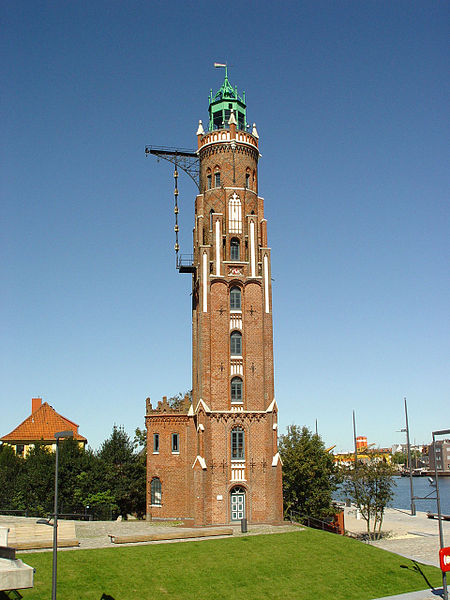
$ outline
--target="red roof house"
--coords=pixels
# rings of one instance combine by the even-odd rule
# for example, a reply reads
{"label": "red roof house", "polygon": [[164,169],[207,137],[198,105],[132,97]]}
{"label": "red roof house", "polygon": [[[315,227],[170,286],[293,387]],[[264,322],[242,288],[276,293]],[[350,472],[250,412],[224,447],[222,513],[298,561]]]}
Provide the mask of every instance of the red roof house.
{"label": "red roof house", "polygon": [[0,438],[0,441],[14,447],[17,455],[26,455],[31,447],[38,443],[42,443],[54,447],[56,443],[54,436],[56,432],[69,430],[73,431],[73,437],[83,446],[87,444],[87,439],[78,433],[78,424],[57,413],[47,402],[42,403],[42,398],[32,398],[32,414],[27,418],[10,433]]}

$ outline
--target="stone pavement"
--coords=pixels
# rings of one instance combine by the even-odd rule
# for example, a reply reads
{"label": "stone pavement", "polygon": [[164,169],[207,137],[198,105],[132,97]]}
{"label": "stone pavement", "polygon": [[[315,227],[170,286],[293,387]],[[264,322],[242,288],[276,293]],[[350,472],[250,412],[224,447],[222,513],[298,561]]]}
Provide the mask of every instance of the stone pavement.
{"label": "stone pavement", "polygon": [[431,589],[403,594],[375,599],[378,600],[436,600],[443,597],[443,592],[442,588],[432,590]]}
{"label": "stone pavement", "polygon": [[[59,548],[57,552],[81,549],[107,548],[118,547],[110,541],[108,534],[121,535],[140,535],[178,531],[195,531],[195,528],[187,528],[171,523],[130,520],[128,521],[75,521],[76,538],[80,543],[79,548]],[[298,530],[298,526],[288,523],[279,526],[269,525],[248,525],[248,533],[242,535],[240,525],[227,526],[233,528],[233,537],[287,532],[294,529]],[[191,541],[196,538],[188,538],[186,539],[166,540],[147,542],[120,544],[121,547],[130,545],[134,546],[146,544],[169,543]],[[24,517],[0,516],[0,524],[23,522],[28,519]],[[21,553],[48,551],[48,549],[23,550]],[[35,523],[36,518],[27,518]],[[214,536],[215,539],[229,536]],[[211,538],[198,538],[202,540]]]}
{"label": "stone pavement", "polygon": [[[418,511],[416,515],[412,516],[407,512],[390,508],[386,510],[382,527],[383,539],[369,543],[375,546],[401,555],[419,562],[439,567],[439,528],[438,521],[434,519],[428,519],[425,512]],[[357,519],[355,509],[345,507],[345,529],[353,533],[363,533],[366,529],[366,522],[362,519]],[[450,521],[443,521],[444,545],[450,546]]]}

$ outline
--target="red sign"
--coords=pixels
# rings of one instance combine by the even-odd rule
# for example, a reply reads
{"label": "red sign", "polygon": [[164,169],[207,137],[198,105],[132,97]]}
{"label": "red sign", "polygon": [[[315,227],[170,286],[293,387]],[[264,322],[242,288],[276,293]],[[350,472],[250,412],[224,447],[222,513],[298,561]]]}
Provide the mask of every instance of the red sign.
{"label": "red sign", "polygon": [[450,547],[445,547],[447,548],[441,548],[439,552],[440,562],[440,567],[443,572],[447,572],[450,571]]}

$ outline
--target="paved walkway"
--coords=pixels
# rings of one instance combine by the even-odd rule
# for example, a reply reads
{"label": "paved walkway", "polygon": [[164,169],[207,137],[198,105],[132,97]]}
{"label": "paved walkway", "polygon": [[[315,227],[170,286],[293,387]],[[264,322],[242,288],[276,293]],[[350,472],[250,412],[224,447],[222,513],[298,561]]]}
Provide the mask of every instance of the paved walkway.
{"label": "paved walkway", "polygon": [[[168,523],[131,520],[129,521],[75,521],[76,538],[80,543],[79,547],[69,548],[59,548],[57,552],[81,549],[107,548],[118,547],[109,540],[108,533],[118,536],[125,535],[141,535],[180,531],[196,531],[196,528],[188,528]],[[288,523],[279,526],[269,525],[248,525],[248,533],[242,535],[240,525],[226,525],[233,529],[233,537],[253,535],[282,533],[287,531],[298,530],[298,526]],[[28,520],[36,521],[35,518],[0,516],[0,526],[8,523],[22,523]],[[191,541],[196,538],[189,538],[185,539],[165,540],[157,541],[123,544],[119,546],[133,546],[147,544],[169,543]],[[34,552],[48,552],[48,549],[23,550],[21,553]],[[215,539],[229,536],[214,536]],[[211,539],[206,537],[197,539]]]}
{"label": "paved walkway", "polygon": [[385,597],[377,599],[378,600],[436,600],[443,597],[443,592],[442,587],[434,590],[426,590],[397,595],[393,596]]}
{"label": "paved walkway", "polygon": [[[384,536],[380,541],[369,542],[375,546],[393,552],[422,563],[439,567],[439,526],[437,520],[427,518],[426,513],[418,511],[416,516],[412,516],[406,511],[399,511],[395,509],[387,509],[384,517],[382,529]],[[362,533],[366,531],[366,522],[362,519],[357,519],[355,509],[345,508],[345,529],[353,533]],[[444,545],[450,545],[450,521],[443,521]]]}

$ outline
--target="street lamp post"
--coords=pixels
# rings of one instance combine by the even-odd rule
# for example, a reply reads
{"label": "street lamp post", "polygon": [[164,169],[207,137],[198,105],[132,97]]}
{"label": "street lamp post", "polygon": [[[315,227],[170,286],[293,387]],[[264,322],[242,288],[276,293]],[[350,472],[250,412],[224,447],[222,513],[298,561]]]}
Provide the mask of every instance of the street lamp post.
{"label": "street lamp post", "polygon": [[[441,430],[432,432],[433,443],[434,465],[435,469],[436,491],[436,496],[438,515],[439,530],[440,546],[441,549],[444,548],[444,540],[442,522],[442,518],[440,500],[439,485],[439,481],[437,465],[436,454],[436,442],[435,437],[437,436],[446,435],[450,434],[450,429],[445,430]],[[443,588],[444,596],[444,600],[448,600],[448,594],[446,578],[446,572],[442,570]]]}
{"label": "street lamp post", "polygon": [[59,455],[59,440],[63,438],[73,438],[73,431],[69,430],[67,431],[55,432],[54,436],[56,440],[55,467],[55,487],[54,500],[53,545],[53,555],[52,578],[52,600],[56,600],[57,594],[57,531],[58,509],[58,477]]}

